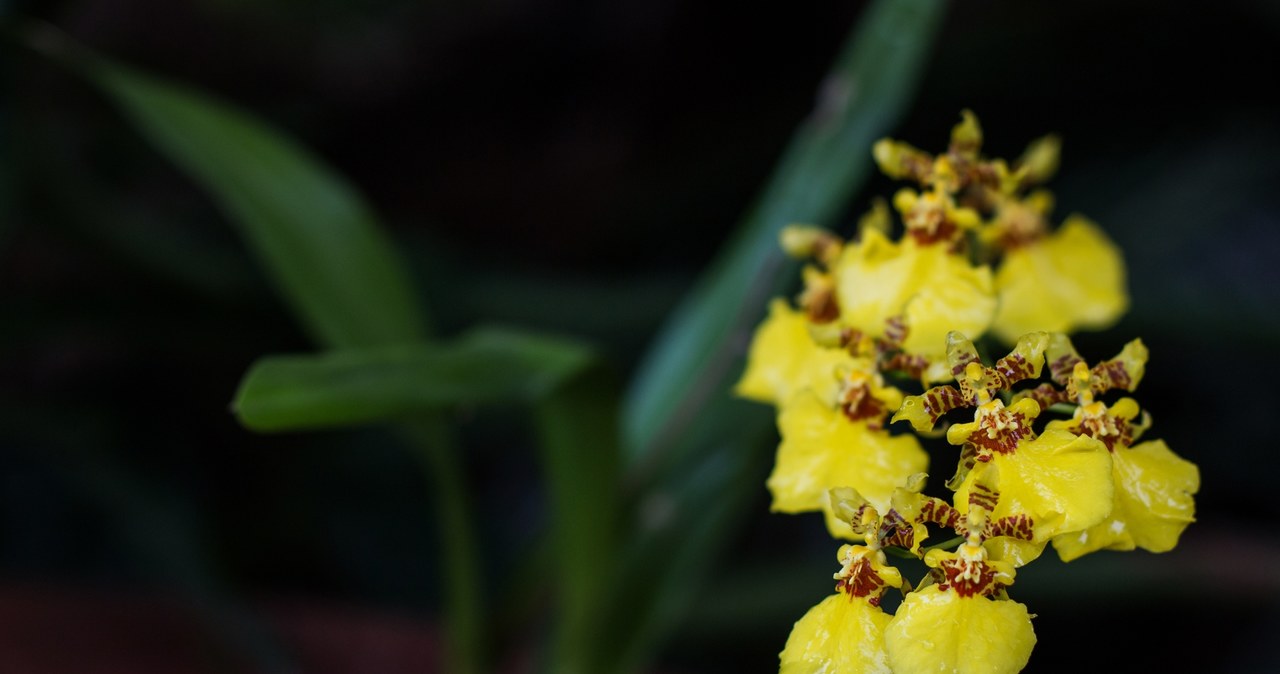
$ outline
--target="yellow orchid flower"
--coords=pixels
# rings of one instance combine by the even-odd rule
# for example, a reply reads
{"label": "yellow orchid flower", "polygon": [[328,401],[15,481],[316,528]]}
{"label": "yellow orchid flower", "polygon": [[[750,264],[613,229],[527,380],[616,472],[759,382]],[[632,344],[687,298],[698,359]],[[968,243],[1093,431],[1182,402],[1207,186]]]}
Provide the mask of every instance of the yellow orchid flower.
{"label": "yellow orchid flower", "polygon": [[1045,383],[1031,390],[1019,392],[1013,399],[1028,397],[1037,401],[1043,409],[1057,403],[1067,402],[1084,406],[1093,402],[1095,398],[1113,389],[1123,389],[1133,393],[1143,377],[1149,353],[1141,339],[1134,339],[1127,343],[1116,357],[1101,362],[1090,368],[1076,351],[1069,337],[1062,333],[1052,333],[1049,337],[1046,354],[1053,383]]}
{"label": "yellow orchid flower", "polygon": [[[998,499],[990,507],[993,519],[1020,523],[1031,532],[1030,539],[1007,537],[996,540],[992,546],[993,556],[1021,566],[1035,560],[1049,541],[1059,534],[1084,530],[1101,522],[1111,513],[1114,497],[1111,458],[1100,441],[1059,430],[1047,430],[1041,435],[1025,434],[1007,452],[997,451],[978,459],[955,488],[955,506],[961,512],[966,514],[976,501],[998,493]],[[984,437],[992,426],[985,422],[977,433]],[[1024,401],[1037,410],[1034,401]],[[978,457],[985,456],[980,448]]]}
{"label": "yellow orchid flower", "polygon": [[[975,114],[964,109],[961,121],[953,128],[947,152],[935,156],[900,141],[882,139],[873,146],[873,155],[884,174],[895,179],[912,180],[929,190],[920,196],[906,189],[895,198],[910,235],[924,241],[945,241],[955,250],[962,249],[964,231],[978,230],[978,261],[996,262],[994,282],[1000,302],[990,330],[1005,344],[1030,331],[1069,331],[1110,327],[1128,308],[1126,269],[1120,251],[1097,225],[1080,215],[1073,215],[1051,234],[1047,216],[1052,204],[1051,195],[1043,189],[1024,196],[1025,189],[1049,179],[1058,169],[1061,139],[1051,134],[1032,142],[1011,169],[1005,161],[982,156],[983,132]],[[966,330],[976,338],[979,333]]]}
{"label": "yellow orchid flower", "polygon": [[1028,333],[1020,338],[1011,352],[989,368],[982,365],[972,341],[960,331],[951,331],[947,334],[944,347],[948,374],[956,378],[958,387],[949,385],[934,387],[919,395],[906,397],[891,421],[908,421],[917,432],[930,432],[942,416],[955,409],[980,406],[993,400],[1001,392],[1026,379],[1039,377],[1044,364],[1046,350],[1050,346],[1051,335],[1043,332]]}
{"label": "yellow orchid flower", "polygon": [[901,587],[903,581],[899,572],[886,564],[885,555],[878,548],[858,545],[844,545],[837,554],[844,567],[834,577],[838,580],[836,592],[813,607],[795,623],[780,657],[780,674],[891,674],[885,647],[884,631],[891,617],[880,608],[881,598],[890,587]]}
{"label": "yellow orchid flower", "polygon": [[995,282],[1000,302],[991,328],[994,336],[1009,344],[1022,334],[1034,330],[1061,332],[1110,327],[1128,308],[1125,265],[1120,251],[1098,226],[1082,216],[1072,215],[1052,234],[1006,250],[996,270]]}
{"label": "yellow orchid flower", "polygon": [[955,528],[960,518],[958,513],[938,499],[920,494],[928,477],[925,473],[918,473],[911,476],[904,485],[895,489],[890,501],[890,506],[883,516],[877,507],[852,487],[838,487],[829,490],[832,516],[848,524],[853,534],[863,536],[868,543],[881,547],[898,547],[919,556],[920,545],[930,535],[925,524],[931,522]]}
{"label": "yellow orchid flower", "polygon": [[1095,526],[1077,533],[1060,535],[1053,539],[1053,546],[1063,561],[1070,561],[1095,550],[1129,550],[1140,548],[1155,553],[1166,552],[1174,548],[1186,527],[1194,521],[1194,496],[1199,489],[1200,479],[1198,467],[1173,453],[1161,439],[1141,443],[1113,454],[1115,501],[1110,516]]}
{"label": "yellow orchid flower", "polygon": [[[854,487],[882,512],[887,511],[894,491],[914,474],[926,471],[929,457],[913,435],[893,435],[869,422],[869,417],[851,420],[849,407],[834,407],[823,402],[810,392],[802,392],[781,408],[778,417],[778,426],[781,437],[774,468],[766,483],[772,497],[771,509],[778,512],[795,513],[821,510],[832,536],[853,538],[853,530],[834,514],[827,490],[837,487]],[[881,424],[885,411],[881,408]]]}
{"label": "yellow orchid flower", "polygon": [[884,645],[884,630],[892,617],[879,607],[839,593],[829,596],[808,611],[795,623],[780,657],[780,674],[891,674]]}
{"label": "yellow orchid flower", "polygon": [[982,220],[974,210],[957,206],[951,196],[935,189],[920,194],[906,187],[894,195],[894,205],[901,214],[906,234],[922,245],[945,244],[952,253],[961,249],[964,234],[977,228]]}
{"label": "yellow orchid flower", "polygon": [[1096,399],[1111,389],[1135,390],[1143,377],[1149,353],[1141,339],[1130,340],[1115,357],[1090,367],[1076,351],[1068,336],[1056,333],[1050,337],[1048,355],[1053,383],[1020,394],[1021,398],[1034,400],[1043,408],[1056,403],[1070,402],[1077,404],[1072,419],[1049,421],[1046,431],[1065,431],[1099,440],[1111,454],[1114,501],[1110,514],[1101,522],[1077,533],[1056,536],[1052,543],[1065,562],[1100,549],[1129,550],[1139,547],[1156,553],[1172,550],[1185,527],[1194,521],[1194,499],[1200,480],[1198,467],[1174,454],[1162,440],[1134,444],[1150,421],[1135,422],[1141,411],[1135,399],[1126,396],[1110,406]]}
{"label": "yellow orchid flower", "polygon": [[1036,639],[1029,615],[1024,605],[1008,599],[1005,588],[1013,583],[1015,563],[990,556],[990,544],[1011,536],[1026,538],[1030,530],[1023,516],[1009,520],[998,519],[995,505],[1004,499],[995,491],[969,498],[971,505],[961,518],[953,512],[937,513],[966,538],[955,553],[933,548],[924,555],[925,564],[931,569],[929,577],[906,596],[885,631],[886,647],[892,669],[897,672],[1018,672],[1027,664]]}
{"label": "yellow orchid flower", "polygon": [[777,298],[771,302],[766,320],[757,327],[749,351],[746,369],[734,389],[736,395],[760,402],[779,405],[801,390],[812,390],[820,399],[834,401],[839,383],[835,373],[838,366],[850,360],[849,354],[844,349],[824,347],[816,343],[811,335],[809,322],[803,313],[791,308],[785,299]]}
{"label": "yellow orchid flower", "polygon": [[[986,331],[996,311],[995,291],[989,267],[973,267],[965,258],[948,251],[946,246],[919,244],[911,237],[895,244],[875,229],[865,231],[861,242],[847,244],[833,269],[840,306],[840,322],[875,338],[897,342],[904,352],[925,358],[931,365],[924,375],[926,381],[941,381],[947,377],[944,347],[946,334],[954,329],[976,336]],[[905,336],[895,334],[895,325],[905,329]]]}
{"label": "yellow orchid flower", "polygon": [[1037,435],[1031,425],[1042,409],[1033,399],[1023,399],[1007,408],[996,398],[978,406],[973,423],[952,425],[947,432],[948,443],[963,446],[960,465],[949,486],[955,491],[955,508],[966,514],[975,502],[990,501],[985,504],[995,521],[1020,521],[1031,533],[1030,538],[1004,537],[993,544],[993,556],[1021,566],[1037,558],[1050,539],[1061,533],[1078,531],[1094,526],[1110,514],[1113,498],[1110,457],[1104,445],[1096,439],[1051,428]]}
{"label": "yellow orchid flower", "polygon": [[947,358],[959,386],[938,386],[920,395],[907,397],[892,421],[908,420],[917,431],[931,430],[940,417],[955,408],[976,407],[973,422],[952,425],[947,432],[947,442],[963,447],[956,473],[946,485],[955,492],[955,509],[966,514],[974,501],[998,493],[1001,497],[987,506],[994,521],[1019,522],[1031,532],[1030,538],[1005,536],[993,545],[994,556],[1021,565],[1035,559],[1053,536],[1094,526],[1109,514],[1113,498],[1110,457],[1103,444],[1093,438],[1055,429],[1037,435],[1032,424],[1041,412],[1041,403],[1027,396],[1007,407],[997,395],[1026,379],[1039,376],[1050,345],[1062,346],[1047,333],[1030,333],[1021,337],[1013,350],[992,367],[984,367],[970,339],[954,331],[947,338]]}
{"label": "yellow orchid flower", "polygon": [[933,549],[924,559],[939,577],[938,582],[908,593],[885,629],[885,646],[892,671],[901,673],[947,672],[961,674],[1012,674],[1025,668],[1036,641],[1030,615],[1024,605],[1003,597],[1003,588],[1013,582],[1014,572],[1010,565],[987,559],[986,549],[973,541],[964,543],[955,554]]}
{"label": "yellow orchid flower", "polygon": [[983,190],[1014,190],[1027,172],[1011,172],[1004,160],[984,158],[981,153],[983,133],[976,115],[968,109],[961,111],[961,121],[953,127],[947,151],[935,156],[902,142],[887,138],[877,141],[872,148],[873,156],[882,172],[893,179],[910,180],[949,194],[973,193],[980,197]]}
{"label": "yellow orchid flower", "polygon": [[1109,408],[1099,401],[1078,407],[1073,419],[1050,422],[1049,427],[1100,439],[1111,452],[1115,489],[1113,506],[1109,515],[1099,523],[1077,533],[1059,535],[1053,538],[1053,546],[1065,562],[1098,550],[1129,550],[1140,548],[1156,553],[1169,551],[1175,547],[1182,532],[1194,519],[1194,497],[1199,488],[1200,476],[1196,465],[1178,456],[1161,440],[1149,441],[1130,446],[1138,431],[1132,422],[1140,411],[1136,400],[1125,397]]}

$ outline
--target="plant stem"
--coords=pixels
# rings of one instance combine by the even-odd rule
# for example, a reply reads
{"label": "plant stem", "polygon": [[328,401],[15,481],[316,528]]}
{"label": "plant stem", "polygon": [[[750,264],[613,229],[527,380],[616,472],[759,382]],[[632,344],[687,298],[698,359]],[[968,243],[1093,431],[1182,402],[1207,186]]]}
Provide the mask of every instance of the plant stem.
{"label": "plant stem", "polygon": [[443,419],[433,417],[404,425],[400,428],[410,440],[417,455],[424,463],[436,502],[434,509],[438,522],[442,571],[442,583],[447,631],[447,661],[445,671],[461,674],[479,674],[484,671],[483,609],[478,546],[475,538],[472,508],[466,487],[466,479],[458,453],[457,441],[453,430]]}

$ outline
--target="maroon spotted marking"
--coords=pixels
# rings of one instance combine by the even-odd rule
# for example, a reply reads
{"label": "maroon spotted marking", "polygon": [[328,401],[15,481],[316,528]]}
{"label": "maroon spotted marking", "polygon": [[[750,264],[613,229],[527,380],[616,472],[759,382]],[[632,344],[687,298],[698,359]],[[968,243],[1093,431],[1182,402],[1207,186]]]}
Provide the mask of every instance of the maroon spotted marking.
{"label": "maroon spotted marking", "polygon": [[[988,215],[994,207],[994,201],[990,193],[1001,189],[1001,176],[990,162],[975,161],[956,151],[950,152],[954,172],[957,177],[958,188],[961,193],[960,203]],[[974,147],[975,155],[979,148]]]}
{"label": "maroon spotted marking", "polygon": [[999,388],[1007,388],[1013,384],[1033,376],[1035,367],[1024,357],[1016,352],[998,360],[993,370],[1004,380]]}
{"label": "maroon spotted marking", "polygon": [[[980,596],[989,596],[995,593],[997,588],[995,580],[997,575],[995,569],[990,565],[981,561],[970,562],[957,558],[943,561],[937,571],[941,572],[942,579],[938,586],[943,590],[952,589],[961,597]],[[970,577],[960,578],[966,575]]]}
{"label": "maroon spotted marking", "polygon": [[1023,207],[1011,209],[1000,209],[997,218],[1002,224],[1000,234],[997,241],[997,246],[1006,252],[1031,245],[1045,238],[1048,228],[1048,224],[1044,216],[1032,209]]}
{"label": "maroon spotted marking", "polygon": [[1091,390],[1096,394],[1100,394],[1112,388],[1130,389],[1132,385],[1132,378],[1124,363],[1118,360],[1109,360],[1098,364],[1092,370],[1093,380],[1091,384]]}
{"label": "maroon spotted marking", "polygon": [[974,166],[970,174],[972,179],[986,187],[994,189],[998,189],[1001,183],[1001,179],[1000,175],[992,164],[988,163],[979,163]]}
{"label": "maroon spotted marking", "polygon": [[998,501],[998,494],[980,484],[974,484],[968,496],[968,501],[971,508],[977,508],[988,511],[994,511]]}
{"label": "maroon spotted marking", "polygon": [[946,483],[947,488],[953,491],[957,491],[969,473],[978,461],[987,462],[992,458],[984,452],[980,453],[974,445],[966,443],[962,446],[955,473]]}
{"label": "maroon spotted marking", "polygon": [[869,503],[863,503],[856,508],[849,522],[849,523],[856,533],[863,533],[867,530],[862,525],[866,511],[872,507]]}
{"label": "maroon spotted marking", "polygon": [[1033,528],[1034,520],[1025,514],[1018,514],[1004,517],[988,523],[983,532],[984,538],[988,539],[999,536],[1004,536],[1026,541],[1031,541],[1034,537]]}
{"label": "maroon spotted marking", "polygon": [[1045,238],[1045,233],[1042,231],[1024,231],[1024,228],[1013,227],[1008,229],[998,237],[996,245],[1005,252],[1029,246]]}
{"label": "maroon spotted marking", "polygon": [[963,399],[967,401],[966,406],[970,406],[975,405],[979,397],[978,393],[984,391],[990,396],[994,396],[997,390],[993,387],[975,387],[971,381],[966,377],[957,377],[958,381],[958,389]]}
{"label": "maroon spotted marking", "polygon": [[976,167],[980,165],[971,161],[970,157],[977,154],[981,146],[981,138],[976,140],[954,141],[950,142],[948,148],[948,154],[956,173],[960,175],[967,175],[974,172]]}
{"label": "maroon spotted marking", "polygon": [[952,410],[969,405],[968,399],[961,391],[949,385],[932,388],[925,392],[922,397],[924,410],[929,416],[931,423],[936,423],[938,419]]}
{"label": "maroon spotted marking", "polygon": [[931,155],[916,151],[906,153],[901,157],[900,167],[905,177],[914,180],[922,185],[926,185],[932,180],[934,159]]}
{"label": "maroon spotted marking", "polygon": [[874,569],[867,557],[863,556],[854,561],[850,567],[848,575],[839,580],[836,587],[837,591],[845,592],[852,597],[865,597],[883,594],[881,590],[886,584]]}
{"label": "maroon spotted marking", "polygon": [[884,546],[895,546],[910,549],[914,544],[914,530],[910,523],[905,520],[900,513],[891,509],[888,514],[884,516],[880,526],[879,535]]}
{"label": "maroon spotted marking", "polygon": [[1029,398],[1037,402],[1041,410],[1045,410],[1055,403],[1067,402],[1072,400],[1067,391],[1056,388],[1051,383],[1044,383],[1035,388],[1021,392],[1014,398],[1017,400],[1024,398]]}
{"label": "maroon spotted marking", "polygon": [[937,524],[954,530],[959,528],[963,515],[957,510],[941,499],[929,497],[925,501],[921,509],[920,521]]}
{"label": "maroon spotted marking", "polygon": [[953,377],[963,381],[964,378],[962,376],[966,369],[968,364],[972,362],[978,362],[979,358],[977,354],[972,352],[968,352],[957,356],[957,362],[952,366],[950,371]]}
{"label": "maroon spotted marking", "polygon": [[825,288],[818,290],[812,290],[804,294],[803,302],[807,317],[814,323],[823,324],[832,322],[839,316],[840,308],[836,298],[834,288]]}
{"label": "maroon spotted marking", "polygon": [[913,379],[920,380],[929,365],[928,359],[919,355],[912,355],[901,352],[896,352],[879,362],[879,369],[884,372],[900,372]]}
{"label": "maroon spotted marking", "polygon": [[845,416],[852,421],[865,421],[868,427],[873,430],[878,430],[883,428],[885,424],[885,418],[889,410],[886,404],[872,394],[868,386],[862,385],[860,386],[850,386],[842,393],[840,407]]}
{"label": "maroon spotted marking", "polygon": [[[981,415],[978,426],[966,441],[989,454],[1012,454],[1023,439],[1031,440],[1036,437],[1024,415],[1006,409],[989,415]],[[1017,428],[1011,428],[1007,425],[1002,429],[996,429],[995,425],[997,418],[1006,422],[1017,422]],[[982,460],[980,451],[979,460]]]}
{"label": "maroon spotted marking", "polygon": [[840,346],[850,351],[855,355],[857,346],[863,339],[864,333],[856,329],[847,327],[842,329],[839,335],[840,342]]}
{"label": "maroon spotted marking", "polygon": [[954,221],[943,216],[936,225],[931,228],[927,225],[907,226],[907,233],[915,239],[918,244],[923,246],[941,243],[949,243],[954,245],[961,235],[960,229]]}
{"label": "maroon spotted marking", "polygon": [[1049,364],[1051,379],[1061,386],[1068,386],[1072,381],[1072,374],[1075,364],[1082,360],[1079,356],[1069,353],[1056,359]]}
{"label": "maroon spotted marking", "polygon": [[909,330],[902,316],[894,316],[885,320],[885,334],[884,339],[887,345],[891,345],[896,346],[901,344],[907,337]]}
{"label": "maroon spotted marking", "polygon": [[1132,446],[1133,434],[1133,429],[1130,423],[1124,419],[1107,414],[1100,417],[1087,417],[1081,420],[1078,435],[1085,435],[1096,439],[1102,442],[1110,452],[1114,452],[1117,445],[1124,447]]}

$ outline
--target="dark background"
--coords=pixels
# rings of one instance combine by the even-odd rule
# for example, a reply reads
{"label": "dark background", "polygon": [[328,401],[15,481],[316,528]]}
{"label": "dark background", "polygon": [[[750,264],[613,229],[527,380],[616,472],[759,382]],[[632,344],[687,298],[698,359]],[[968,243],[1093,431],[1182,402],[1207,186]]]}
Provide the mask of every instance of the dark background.
{"label": "dark background", "polygon": [[[262,354],[312,350],[210,200],[150,147],[93,89],[39,56],[5,43],[0,102],[0,578],[1,662],[29,662],[28,671],[206,671],[188,663],[235,660],[221,651],[243,649],[269,660],[275,646],[318,671],[408,671],[374,653],[402,634],[429,658],[435,605],[433,530],[420,468],[375,431],[259,437],[237,426],[227,406],[244,370]],[[402,245],[442,333],[495,319],[589,339],[628,373],[669,311],[718,250],[769,173],[864,3],[779,4],[531,1],[434,2],[68,0],[0,4],[8,16],[40,17],[107,56],[201,88],[251,111],[295,136],[358,186]],[[1180,10],[1158,2],[956,2],[952,5],[915,100],[891,135],[930,150],[940,149],[963,107],[979,114],[990,155],[1015,157],[1031,138],[1053,131],[1065,140],[1054,221],[1076,210],[1098,221],[1126,251],[1134,309],[1113,329],[1075,340],[1088,360],[1109,357],[1140,335],[1152,354],[1138,397],[1156,420],[1150,433],[1202,468],[1198,518],[1172,554],[1102,553],[1065,566],[1048,560],[1022,570],[1013,594],[1036,614],[1040,641],[1028,671],[1154,669],[1247,672],[1280,669],[1272,639],[1280,630],[1276,433],[1280,278],[1280,107],[1275,106],[1280,5],[1227,0]],[[827,592],[836,550],[816,519],[769,515],[763,483],[759,502],[658,664],[669,672],[772,671],[791,622]],[[480,499],[488,573],[498,577],[520,561],[503,557],[540,519],[535,463],[525,427],[479,410],[463,419],[470,477]],[[877,177],[850,204],[849,220],[897,185]],[[59,649],[86,648],[102,668],[57,669]],[[196,637],[154,617],[189,614],[165,602],[199,606]]]}

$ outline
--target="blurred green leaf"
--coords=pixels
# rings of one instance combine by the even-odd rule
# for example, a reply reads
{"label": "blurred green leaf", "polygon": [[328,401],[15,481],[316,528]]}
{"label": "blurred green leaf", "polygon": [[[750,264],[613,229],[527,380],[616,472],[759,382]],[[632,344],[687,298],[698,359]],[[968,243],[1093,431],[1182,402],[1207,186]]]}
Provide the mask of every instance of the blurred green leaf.
{"label": "blurred green leaf", "polygon": [[244,425],[258,431],[301,430],[405,420],[426,412],[457,405],[531,402],[552,392],[561,383],[584,368],[593,358],[588,348],[573,342],[511,330],[490,328],[473,331],[452,342],[337,350],[314,355],[269,356],[251,366],[234,399],[233,410]]}
{"label": "blurred green leaf", "polygon": [[794,266],[783,258],[776,238],[781,228],[794,222],[831,226],[872,167],[871,145],[887,133],[912,97],[946,7],[942,0],[881,0],[868,7],[824,83],[815,109],[796,133],[767,186],[716,261],[666,323],[650,349],[628,393],[623,422],[628,458],[635,461],[666,451],[711,400],[727,395],[728,385],[741,368],[742,348],[781,279],[789,278]]}
{"label": "blurred green leaf", "polygon": [[316,341],[331,347],[355,347],[415,342],[425,336],[425,313],[399,254],[358,192],[305,148],[263,122],[201,92],[130,69],[75,46],[51,28],[34,27],[25,33],[29,45],[76,68],[107,93],[160,152],[188,173],[215,200],[261,260],[289,306]]}

